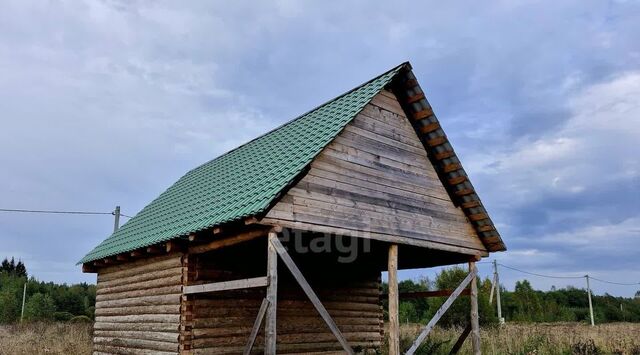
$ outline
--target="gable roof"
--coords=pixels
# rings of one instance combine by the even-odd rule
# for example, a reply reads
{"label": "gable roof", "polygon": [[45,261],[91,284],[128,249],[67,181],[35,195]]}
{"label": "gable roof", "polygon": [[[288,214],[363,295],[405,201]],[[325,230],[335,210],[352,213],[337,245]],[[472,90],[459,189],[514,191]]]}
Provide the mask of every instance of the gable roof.
{"label": "gable roof", "polygon": [[[192,170],[187,173],[120,228],[86,255],[79,263],[85,263],[163,242],[223,224],[262,214],[280,197],[282,192],[298,177],[324,147],[332,141],[382,89],[391,85],[392,81],[402,77],[402,81],[414,80],[409,63],[404,63],[279,127]],[[505,250],[504,245],[495,231],[499,242],[496,247],[488,250]],[[487,215],[488,223],[493,226]]]}

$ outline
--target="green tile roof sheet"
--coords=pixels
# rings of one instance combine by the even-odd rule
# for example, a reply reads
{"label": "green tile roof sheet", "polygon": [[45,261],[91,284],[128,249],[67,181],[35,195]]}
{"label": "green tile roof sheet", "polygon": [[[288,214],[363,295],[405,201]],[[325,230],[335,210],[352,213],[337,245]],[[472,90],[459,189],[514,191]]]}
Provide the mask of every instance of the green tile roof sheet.
{"label": "green tile roof sheet", "polygon": [[85,256],[79,263],[84,263],[145,247],[225,223],[242,219],[264,212],[278,196],[280,192],[298,176],[313,159],[365,106],[378,93],[385,87],[406,64],[397,67],[287,123],[280,127],[188,172],[119,229]]}

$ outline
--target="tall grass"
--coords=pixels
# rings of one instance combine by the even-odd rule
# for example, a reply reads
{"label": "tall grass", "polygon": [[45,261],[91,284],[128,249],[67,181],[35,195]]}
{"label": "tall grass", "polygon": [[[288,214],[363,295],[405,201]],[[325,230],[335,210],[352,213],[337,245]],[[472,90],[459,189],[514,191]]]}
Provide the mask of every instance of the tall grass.
{"label": "tall grass", "polygon": [[27,324],[5,325],[0,325],[0,354],[7,355],[66,354],[91,354],[92,350],[92,323],[25,323]]}
{"label": "tall grass", "polygon": [[[640,324],[635,323],[612,323],[594,326],[578,323],[539,323],[513,324],[509,323],[501,327],[481,328],[482,354],[508,354],[518,355],[532,354],[567,355],[571,354],[582,355],[611,354],[630,355],[640,355]],[[436,328],[429,337],[426,348],[421,349],[420,354],[447,354],[462,332],[462,328],[454,328],[448,329]],[[402,344],[405,350],[409,347],[421,329],[420,325],[402,325],[401,330]],[[471,354],[470,338],[466,340],[459,354]]]}
{"label": "tall grass", "polygon": [[[593,327],[577,323],[517,324],[511,323],[501,327],[483,328],[481,332],[483,354],[527,355],[532,354],[567,355],[571,354],[580,355],[613,354],[628,355],[640,355],[640,323],[610,323]],[[0,354],[34,355],[41,354],[91,354],[92,342],[91,324],[79,323],[32,323],[23,325],[0,326]],[[463,329],[452,328],[450,329],[436,328],[418,353],[419,355],[432,354],[447,354]],[[408,349],[420,330],[420,325],[402,325],[401,330],[401,344],[402,350]],[[460,354],[471,354],[470,339],[466,340]],[[386,344],[381,350],[381,354],[386,354]]]}

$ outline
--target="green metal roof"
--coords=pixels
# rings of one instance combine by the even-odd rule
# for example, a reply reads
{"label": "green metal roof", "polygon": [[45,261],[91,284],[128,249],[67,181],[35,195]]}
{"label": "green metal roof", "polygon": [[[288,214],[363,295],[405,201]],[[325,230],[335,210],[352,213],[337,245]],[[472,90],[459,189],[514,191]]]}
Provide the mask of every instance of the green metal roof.
{"label": "green metal roof", "polygon": [[79,263],[84,263],[145,247],[225,223],[253,216],[264,212],[278,196],[311,162],[318,153],[336,137],[342,130],[395,76],[407,63],[403,64],[285,124],[274,130],[190,171],[115,232],[86,255]]}

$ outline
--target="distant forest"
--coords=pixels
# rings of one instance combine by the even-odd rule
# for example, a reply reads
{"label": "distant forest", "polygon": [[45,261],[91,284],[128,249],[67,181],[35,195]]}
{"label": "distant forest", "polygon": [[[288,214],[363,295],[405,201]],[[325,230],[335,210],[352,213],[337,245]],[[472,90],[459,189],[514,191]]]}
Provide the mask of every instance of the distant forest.
{"label": "distant forest", "polygon": [[33,277],[29,278],[26,266],[20,261],[16,262],[13,258],[3,260],[0,266],[0,323],[13,323],[20,320],[24,285],[28,279],[24,312],[24,321],[47,321],[51,320],[64,321],[89,321],[94,319],[96,287],[85,283],[71,285],[40,282]]}
{"label": "distant forest", "polygon": [[[589,312],[588,297],[586,289],[570,287],[546,291],[534,290],[528,280],[516,281],[514,292],[501,288],[502,317],[508,322],[589,322]],[[607,294],[599,296],[592,295],[595,323],[622,322],[640,322],[640,290],[634,298],[617,297]],[[407,280],[399,282],[399,292],[404,292],[455,289],[468,272],[458,266],[442,270],[434,280],[425,279],[419,282]],[[401,322],[426,323],[445,300],[445,297],[414,300],[401,300],[399,310]],[[481,324],[494,324],[498,322],[494,297],[493,304],[489,304],[489,296],[491,289],[491,279],[478,279],[479,294],[478,299]],[[467,323],[469,312],[469,302],[467,297],[461,296],[447,312],[439,323],[441,325],[463,325]],[[384,283],[385,293],[389,286]]]}
{"label": "distant forest", "polygon": [[[72,285],[41,282],[32,277],[28,277],[27,267],[23,263],[12,258],[4,260],[0,265],[0,323],[13,323],[19,321],[20,317],[24,284],[28,279],[24,316],[24,321],[74,321],[81,320],[88,321],[94,318],[95,308],[96,286],[84,283]],[[571,287],[547,291],[534,290],[526,279],[516,283],[514,291],[501,290],[503,316],[507,322],[588,322],[589,318],[588,300],[586,290]],[[615,322],[640,322],[640,291],[635,298],[615,297],[607,294],[593,297],[594,314],[596,323]],[[467,271],[457,266],[443,270],[432,280],[425,279],[418,282],[407,280],[399,283],[400,292],[404,292],[454,289],[466,275]],[[446,299],[445,297],[414,300],[401,300],[399,311],[401,322],[418,323],[426,323]],[[481,323],[487,325],[498,323],[495,304],[489,304],[489,295],[492,283],[488,278],[479,281],[479,308]],[[450,325],[465,325],[468,320],[469,308],[468,297],[460,296],[438,324],[445,326]],[[386,317],[386,301],[383,297],[383,301]],[[387,291],[387,284],[383,284],[383,290]]]}

